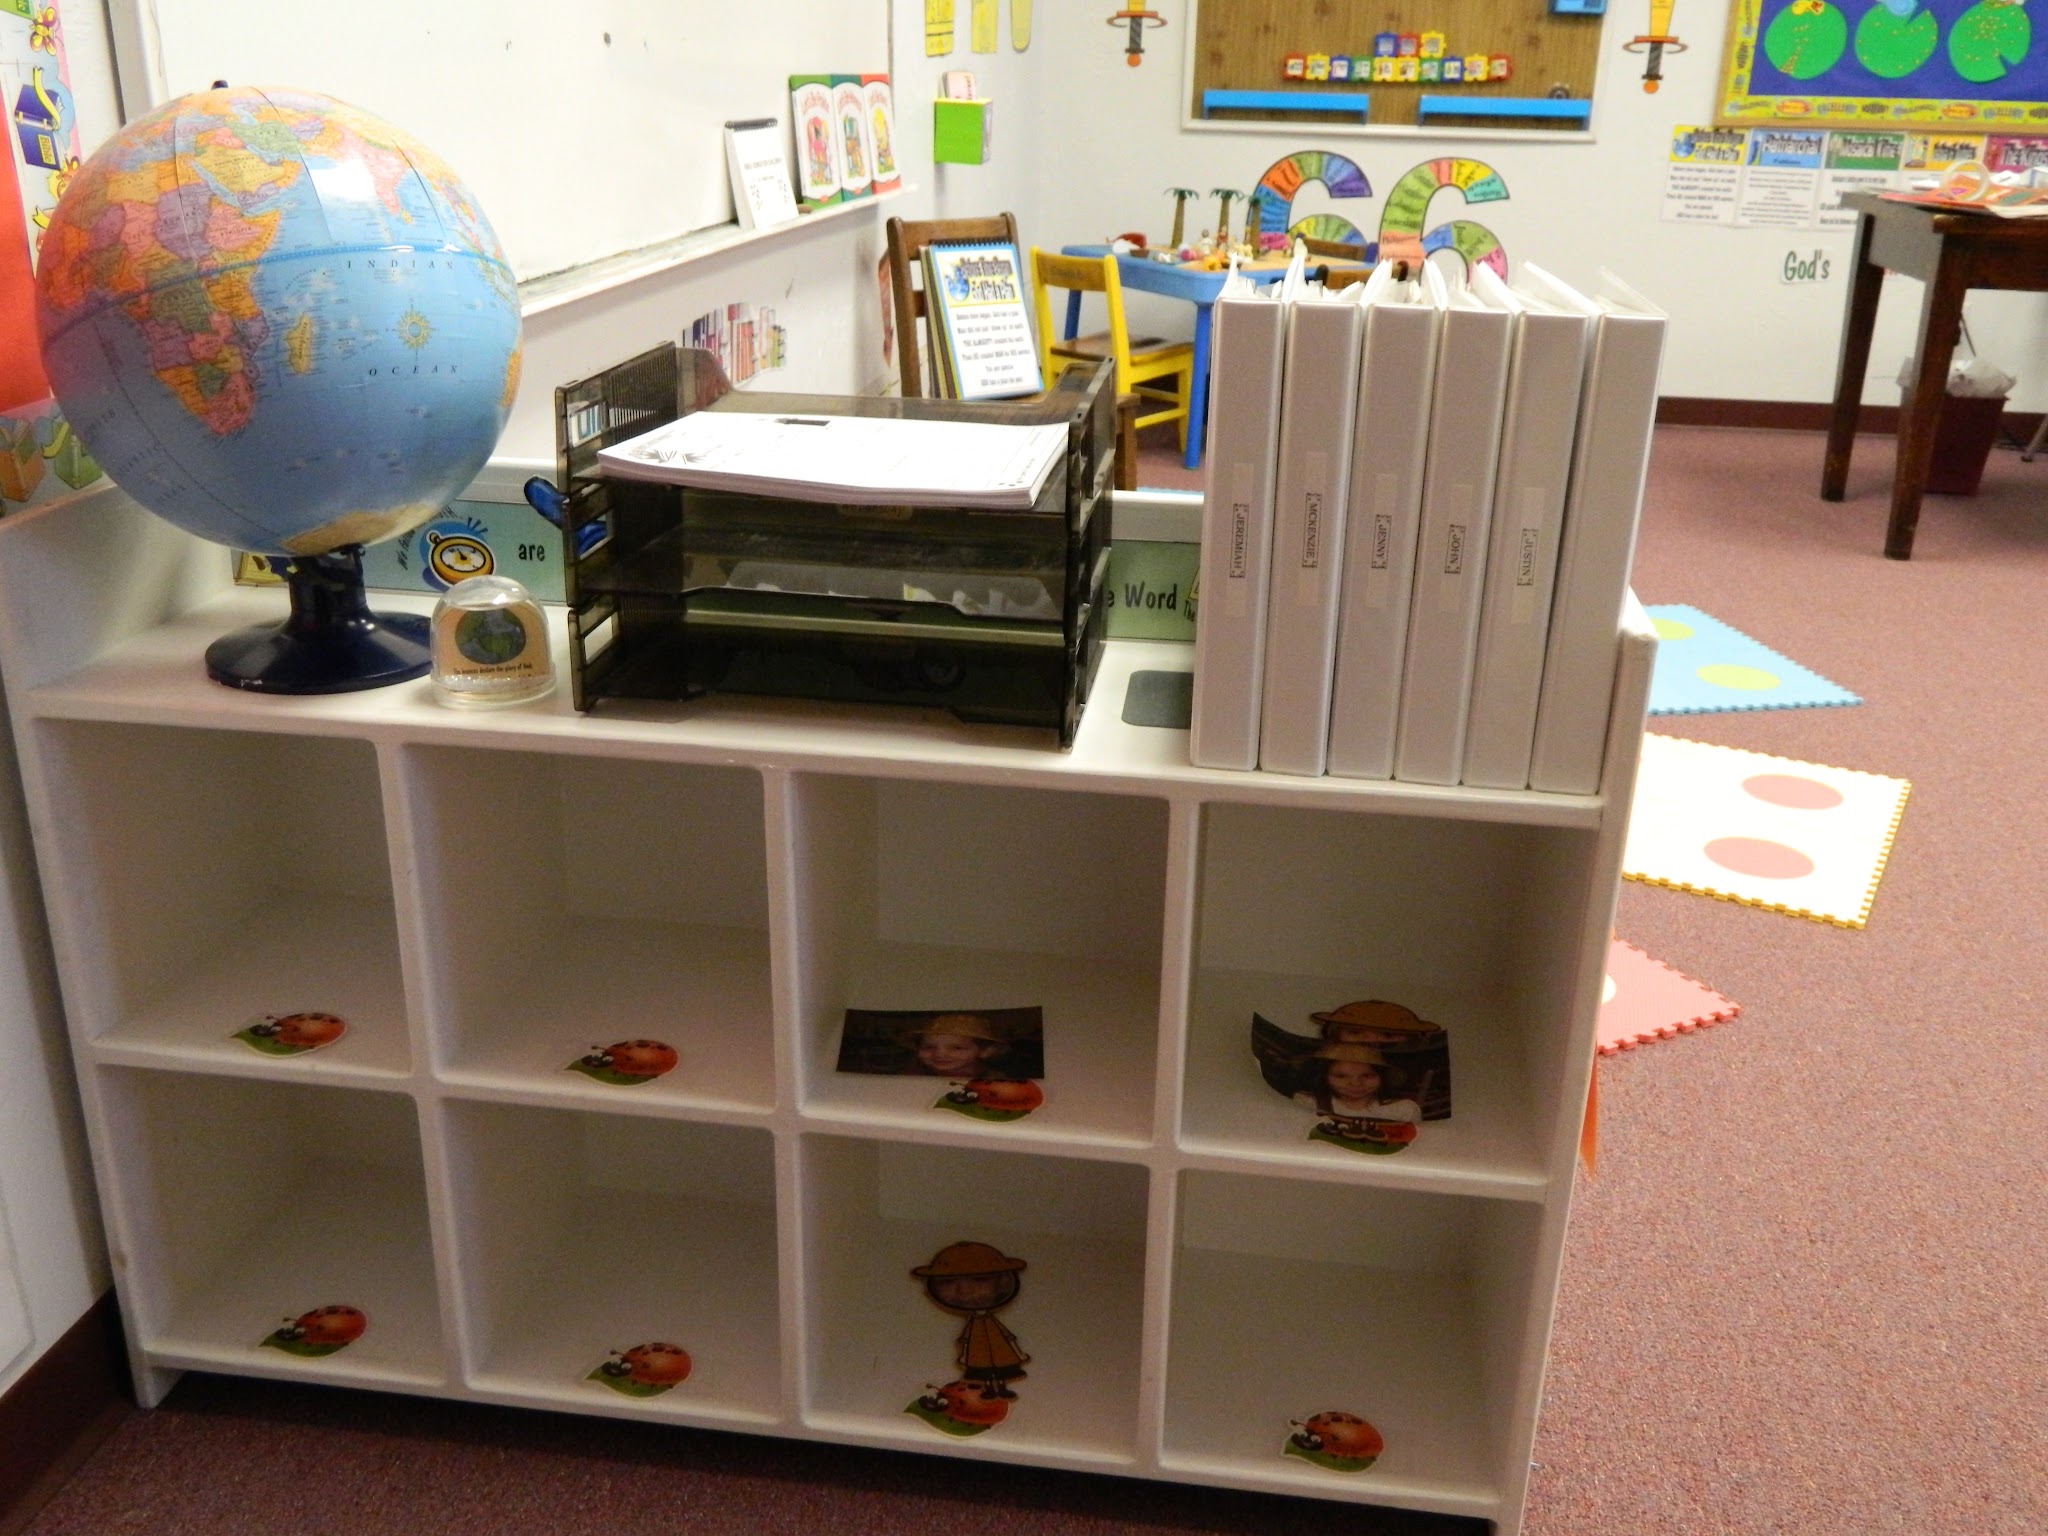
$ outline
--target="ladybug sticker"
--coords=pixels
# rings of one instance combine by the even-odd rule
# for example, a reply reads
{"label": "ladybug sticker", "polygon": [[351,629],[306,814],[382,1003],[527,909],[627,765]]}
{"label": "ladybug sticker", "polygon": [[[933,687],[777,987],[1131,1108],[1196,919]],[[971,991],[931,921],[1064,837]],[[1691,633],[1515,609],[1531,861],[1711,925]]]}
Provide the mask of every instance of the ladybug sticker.
{"label": "ladybug sticker", "polygon": [[626,1396],[643,1398],[661,1395],[687,1379],[693,1368],[691,1356],[680,1346],[673,1343],[657,1341],[638,1345],[623,1351],[613,1351],[610,1357],[592,1371],[586,1379],[600,1383]]}
{"label": "ladybug sticker", "polygon": [[295,1317],[288,1317],[260,1343],[300,1357],[322,1357],[336,1353],[361,1337],[368,1327],[368,1316],[356,1306],[335,1304],[320,1307]]}
{"label": "ladybug sticker", "polygon": [[348,1025],[341,1016],[327,1012],[299,1012],[282,1015],[263,1015],[230,1036],[262,1054],[280,1056],[297,1055],[332,1044],[346,1033]]}
{"label": "ladybug sticker", "polygon": [[1345,1411],[1329,1410],[1317,1413],[1305,1421],[1292,1421],[1294,1432],[1287,1440],[1282,1454],[1302,1458],[1333,1472],[1354,1473],[1369,1469],[1384,1450],[1384,1439],[1376,1427],[1359,1415]]}
{"label": "ladybug sticker", "polygon": [[673,1070],[679,1062],[679,1054],[674,1047],[653,1039],[633,1039],[595,1047],[569,1064],[567,1070],[580,1072],[596,1081],[613,1086],[631,1087],[645,1084]]}

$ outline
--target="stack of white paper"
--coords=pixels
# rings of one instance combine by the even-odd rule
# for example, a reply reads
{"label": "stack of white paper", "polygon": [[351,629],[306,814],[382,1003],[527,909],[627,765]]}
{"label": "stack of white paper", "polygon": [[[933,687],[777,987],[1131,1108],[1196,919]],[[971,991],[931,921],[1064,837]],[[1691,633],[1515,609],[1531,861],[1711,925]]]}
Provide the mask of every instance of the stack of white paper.
{"label": "stack of white paper", "polygon": [[996,509],[1030,507],[1067,448],[1067,427],[1061,423],[1030,425],[873,417],[754,414],[700,410],[598,454],[605,471],[620,478],[675,484],[710,490],[865,505],[969,506]]}

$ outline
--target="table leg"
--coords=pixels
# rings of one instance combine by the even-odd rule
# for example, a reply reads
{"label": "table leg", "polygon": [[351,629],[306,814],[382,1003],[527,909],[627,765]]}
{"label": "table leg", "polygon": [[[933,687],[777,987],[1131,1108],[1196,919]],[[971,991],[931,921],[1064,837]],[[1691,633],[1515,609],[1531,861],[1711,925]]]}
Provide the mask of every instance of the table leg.
{"label": "table leg", "polygon": [[1184,453],[1184,467],[1191,470],[1200,466],[1204,452],[1207,397],[1209,388],[1209,366],[1212,305],[1198,302],[1195,306],[1195,323],[1187,437]]}
{"label": "table leg", "polygon": [[1868,364],[1871,340],[1885,269],[1868,258],[1874,221],[1868,213],[1860,215],[1844,321],[1835,397],[1826,446],[1821,492],[1823,500],[1839,501],[1843,499]]}
{"label": "table leg", "polygon": [[1910,406],[1901,414],[1891,511],[1884,551],[1887,558],[1906,560],[1910,557],[1954,347],[1959,337],[1962,307],[1967,288],[1966,264],[1945,242],[1933,278],[1925,284]]}

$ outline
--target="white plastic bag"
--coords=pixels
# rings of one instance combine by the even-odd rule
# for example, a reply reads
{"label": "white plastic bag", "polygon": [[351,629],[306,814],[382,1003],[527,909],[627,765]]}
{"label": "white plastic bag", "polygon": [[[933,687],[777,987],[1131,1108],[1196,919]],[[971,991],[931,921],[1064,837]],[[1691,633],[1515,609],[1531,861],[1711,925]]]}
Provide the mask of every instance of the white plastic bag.
{"label": "white plastic bag", "polygon": [[[1976,358],[1965,364],[1955,365],[1951,370],[1946,389],[1948,395],[1969,398],[2005,398],[2017,382],[2016,378],[1981,358]],[[1913,358],[1909,357],[1902,362],[1897,381],[1901,388],[1910,390],[1914,382],[1915,366]]]}

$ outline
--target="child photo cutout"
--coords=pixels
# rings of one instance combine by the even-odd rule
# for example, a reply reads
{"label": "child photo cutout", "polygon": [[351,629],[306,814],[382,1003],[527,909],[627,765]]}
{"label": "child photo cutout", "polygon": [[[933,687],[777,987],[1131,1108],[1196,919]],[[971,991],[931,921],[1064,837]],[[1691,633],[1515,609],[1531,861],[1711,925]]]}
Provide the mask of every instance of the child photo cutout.
{"label": "child photo cutout", "polygon": [[1401,1004],[1375,999],[1350,1002],[1307,1016],[1315,1035],[1295,1034],[1254,1012],[1250,1034],[1252,1053],[1268,1086],[1313,1114],[1307,1139],[1374,1156],[1396,1153],[1416,1140],[1422,1122],[1450,1118],[1451,1104],[1448,1036],[1444,1029]]}
{"label": "child photo cutout", "polygon": [[1017,1395],[1010,1383],[1024,1379],[1030,1357],[1017,1338],[994,1314],[1017,1299],[1026,1262],[982,1241],[959,1241],[947,1245],[909,1273],[923,1282],[927,1297],[942,1311],[966,1321],[955,1341],[953,1362],[959,1378],[941,1386],[932,1386],[904,1409],[942,1432],[958,1436],[978,1434],[1004,1419]]}
{"label": "child photo cutout", "polygon": [[845,1010],[837,1068],[838,1072],[944,1078],[950,1086],[931,1106],[986,1121],[1017,1120],[1044,1104],[1044,1094],[1038,1082],[1044,1075],[1043,1009],[1033,1006],[974,1010]]}

